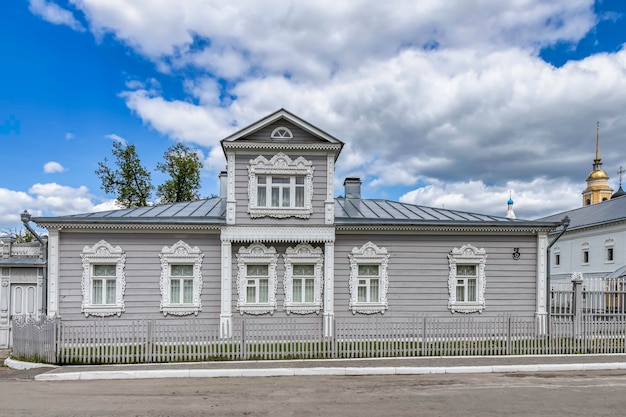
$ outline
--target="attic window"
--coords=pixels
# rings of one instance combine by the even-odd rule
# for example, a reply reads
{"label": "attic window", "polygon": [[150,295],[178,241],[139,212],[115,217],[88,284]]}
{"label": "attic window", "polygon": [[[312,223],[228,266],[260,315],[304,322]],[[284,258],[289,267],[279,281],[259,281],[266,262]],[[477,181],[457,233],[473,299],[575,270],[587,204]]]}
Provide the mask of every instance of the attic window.
{"label": "attic window", "polygon": [[290,139],[294,138],[292,133],[288,128],[284,127],[278,127],[272,131],[271,136],[272,139]]}

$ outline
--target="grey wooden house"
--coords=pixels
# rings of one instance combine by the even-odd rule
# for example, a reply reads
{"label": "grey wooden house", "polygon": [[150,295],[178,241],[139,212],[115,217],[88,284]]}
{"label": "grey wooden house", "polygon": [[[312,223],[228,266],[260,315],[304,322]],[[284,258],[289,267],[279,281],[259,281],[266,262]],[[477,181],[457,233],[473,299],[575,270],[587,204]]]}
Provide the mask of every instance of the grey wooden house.
{"label": "grey wooden house", "polygon": [[48,315],[59,315],[63,321],[170,319],[184,316],[205,318],[225,337],[231,335],[236,316],[263,317],[268,320],[289,315],[304,323],[322,321],[325,335],[332,335],[334,319],[380,317],[391,320],[409,317],[417,312],[443,316],[477,314],[494,316],[509,313],[528,318],[546,316],[546,253],[549,231],[555,228],[555,222],[529,221],[361,198],[359,178],[345,179],[345,196],[334,198],[335,165],[344,143],[286,110],[280,110],[222,140],[222,147],[227,159],[227,169],[222,175],[221,196],[197,201],[58,217],[39,217],[32,220],[49,231]]}

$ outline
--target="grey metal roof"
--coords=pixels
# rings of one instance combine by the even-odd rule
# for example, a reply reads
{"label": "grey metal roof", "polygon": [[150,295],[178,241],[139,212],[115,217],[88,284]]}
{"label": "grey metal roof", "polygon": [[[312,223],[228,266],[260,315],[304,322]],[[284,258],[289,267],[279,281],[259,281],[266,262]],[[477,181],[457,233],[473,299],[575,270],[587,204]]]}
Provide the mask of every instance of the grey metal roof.
{"label": "grey metal roof", "polygon": [[622,266],[613,272],[604,277],[604,279],[615,279],[622,278],[626,276],[626,266]]}
{"label": "grey metal roof", "polygon": [[484,226],[497,225],[538,226],[553,227],[555,222],[540,222],[516,219],[511,219],[504,217],[487,215],[454,210],[443,209],[409,204],[379,199],[368,199],[336,198],[335,203],[335,224],[340,225],[382,225],[386,224],[409,225],[477,225]]}
{"label": "grey metal roof", "polygon": [[41,258],[37,257],[18,257],[14,256],[7,258],[0,258],[0,265],[5,267],[10,266],[19,266],[23,267],[32,266],[42,266],[46,264]]}
{"label": "grey metal roof", "polygon": [[226,200],[221,198],[211,198],[187,202],[171,203],[144,207],[114,210],[55,217],[33,217],[33,221],[39,224],[58,223],[166,223],[189,224],[220,224],[225,223]]}
{"label": "grey metal roof", "polygon": [[596,204],[582,207],[568,211],[559,213],[539,219],[539,221],[556,221],[560,222],[566,214],[570,219],[570,224],[568,230],[594,226],[626,220],[626,196],[623,196]]}
{"label": "grey metal roof", "polygon": [[[483,226],[508,226],[555,227],[557,222],[548,221],[544,222],[532,221],[480,214],[461,211],[427,207],[379,199],[366,199],[336,198],[335,203],[335,225],[460,225]],[[225,224],[226,202],[222,197],[189,202],[175,203],[137,208],[115,210],[56,217],[39,217],[32,220],[39,224],[122,224]]]}

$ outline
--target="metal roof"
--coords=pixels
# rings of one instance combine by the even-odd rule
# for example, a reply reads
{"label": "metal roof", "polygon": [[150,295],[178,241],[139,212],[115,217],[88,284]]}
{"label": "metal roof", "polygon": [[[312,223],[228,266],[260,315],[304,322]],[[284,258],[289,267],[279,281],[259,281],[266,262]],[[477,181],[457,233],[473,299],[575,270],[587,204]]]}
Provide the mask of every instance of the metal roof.
{"label": "metal roof", "polygon": [[[336,198],[335,203],[335,225],[414,225],[443,226],[447,225],[476,226],[509,226],[554,227],[559,222],[547,221],[531,221],[452,210],[415,205],[379,199],[366,199]],[[195,201],[166,204],[137,208],[124,209],[56,217],[34,217],[33,221],[39,224],[133,224],[225,224],[226,202],[225,198],[214,198]]]}
{"label": "metal roof", "polygon": [[512,226],[538,226],[553,227],[556,222],[541,222],[524,220],[452,210],[415,205],[380,199],[368,199],[336,198],[335,203],[335,224],[340,225],[382,225],[386,224],[409,225],[447,225]]}
{"label": "metal roof", "polygon": [[171,203],[144,207],[123,209],[63,216],[53,217],[33,217],[33,221],[39,224],[60,223],[161,223],[206,224],[218,224],[225,223],[226,201],[221,198],[211,198],[187,202]]}
{"label": "metal roof", "polygon": [[566,215],[570,218],[570,224],[567,230],[571,230],[622,221],[626,220],[626,196],[624,196],[599,203],[559,213],[539,219],[539,221],[556,221],[560,222]]}

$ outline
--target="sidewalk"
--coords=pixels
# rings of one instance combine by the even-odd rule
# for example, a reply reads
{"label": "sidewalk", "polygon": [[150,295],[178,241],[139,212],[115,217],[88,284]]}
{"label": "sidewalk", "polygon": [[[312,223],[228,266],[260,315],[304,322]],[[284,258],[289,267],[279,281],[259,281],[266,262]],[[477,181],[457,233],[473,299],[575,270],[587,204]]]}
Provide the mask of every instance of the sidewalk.
{"label": "sidewalk", "polygon": [[[180,378],[287,376],[310,376],[317,375],[332,376],[383,375],[410,375],[444,373],[495,373],[602,370],[626,370],[626,354],[608,354],[604,355],[572,355],[469,357],[436,357],[320,360],[260,361],[178,363],[129,365],[66,366],[54,367],[35,376],[35,380],[44,381],[114,379]],[[28,369],[31,364],[8,359],[5,365],[18,369]]]}

